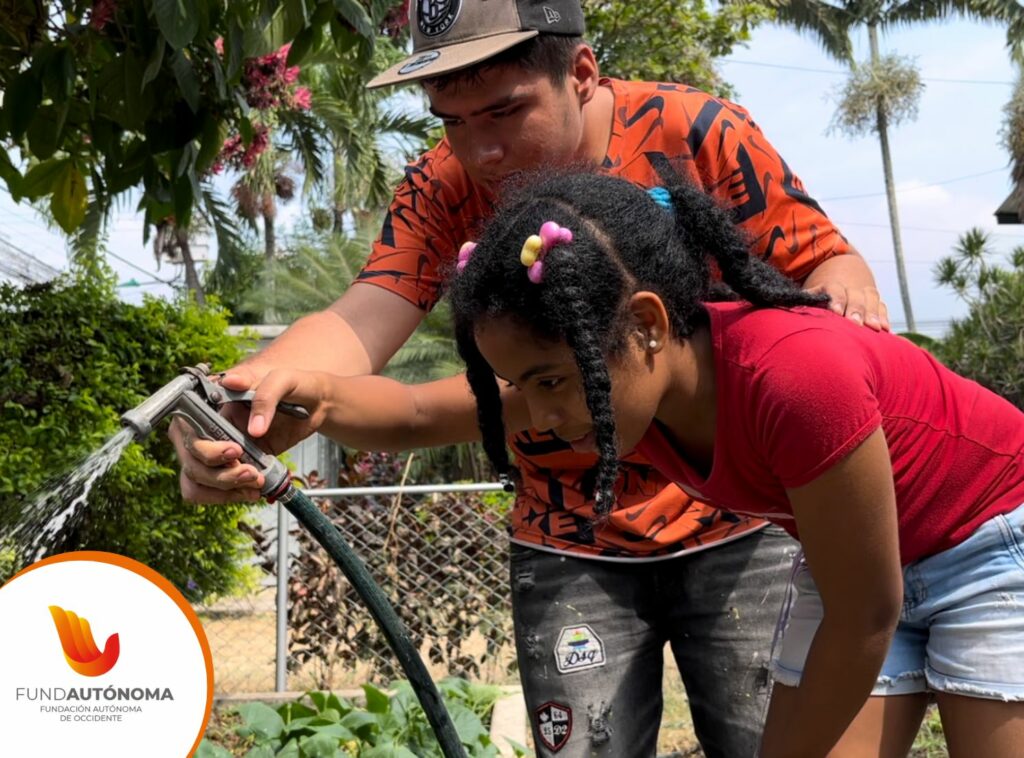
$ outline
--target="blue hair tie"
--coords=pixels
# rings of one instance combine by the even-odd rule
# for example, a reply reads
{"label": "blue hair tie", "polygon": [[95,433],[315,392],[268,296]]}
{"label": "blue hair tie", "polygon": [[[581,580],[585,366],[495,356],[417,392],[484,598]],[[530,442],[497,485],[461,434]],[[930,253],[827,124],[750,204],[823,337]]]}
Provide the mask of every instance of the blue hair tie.
{"label": "blue hair tie", "polygon": [[648,194],[657,205],[670,212],[674,210],[671,197],[669,192],[666,188],[658,186],[647,190]]}

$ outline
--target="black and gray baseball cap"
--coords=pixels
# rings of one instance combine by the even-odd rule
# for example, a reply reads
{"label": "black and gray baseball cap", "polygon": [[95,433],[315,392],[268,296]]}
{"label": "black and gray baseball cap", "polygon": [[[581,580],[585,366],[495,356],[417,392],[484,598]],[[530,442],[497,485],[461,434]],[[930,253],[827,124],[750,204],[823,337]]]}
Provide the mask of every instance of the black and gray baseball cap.
{"label": "black and gray baseball cap", "polygon": [[584,34],[584,18],[579,0],[410,0],[410,23],[413,45],[413,55],[369,81],[368,87],[372,88],[415,81],[440,75],[477,64],[539,34],[580,35]]}

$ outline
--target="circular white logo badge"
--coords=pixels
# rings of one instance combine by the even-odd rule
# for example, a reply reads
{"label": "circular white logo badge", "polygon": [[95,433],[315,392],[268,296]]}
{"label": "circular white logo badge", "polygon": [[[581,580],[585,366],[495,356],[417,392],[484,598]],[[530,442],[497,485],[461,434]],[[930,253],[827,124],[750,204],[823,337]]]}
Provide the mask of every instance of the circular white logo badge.
{"label": "circular white logo badge", "polygon": [[186,758],[197,748],[209,719],[213,695],[213,670],[209,645],[195,612],[172,584],[147,566],[119,555],[100,552],[79,552],[53,556],[30,566],[0,588],[0,646],[4,656],[3,675],[0,679],[0,725],[4,754],[23,756],[37,755],[100,756],[107,758]]}
{"label": "circular white logo badge", "polygon": [[422,34],[429,37],[434,37],[442,35],[449,31],[457,19],[462,5],[462,0],[421,0],[418,4],[417,20],[419,29]]}
{"label": "circular white logo badge", "polygon": [[397,73],[399,75],[406,75],[422,69],[437,59],[440,55],[440,51],[430,51],[413,59],[400,68]]}

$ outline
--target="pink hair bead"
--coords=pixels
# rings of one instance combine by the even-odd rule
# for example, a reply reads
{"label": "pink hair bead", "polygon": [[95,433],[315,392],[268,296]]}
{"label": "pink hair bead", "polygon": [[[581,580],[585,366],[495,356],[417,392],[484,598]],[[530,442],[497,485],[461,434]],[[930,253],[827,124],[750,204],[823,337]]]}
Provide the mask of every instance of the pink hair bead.
{"label": "pink hair bead", "polygon": [[465,242],[461,247],[458,254],[458,262],[456,268],[460,274],[468,263],[471,256],[475,251],[478,243],[472,242]]}
{"label": "pink hair bead", "polygon": [[539,284],[542,280],[543,272],[543,259],[538,260],[527,269],[527,274],[530,281],[535,284]]}

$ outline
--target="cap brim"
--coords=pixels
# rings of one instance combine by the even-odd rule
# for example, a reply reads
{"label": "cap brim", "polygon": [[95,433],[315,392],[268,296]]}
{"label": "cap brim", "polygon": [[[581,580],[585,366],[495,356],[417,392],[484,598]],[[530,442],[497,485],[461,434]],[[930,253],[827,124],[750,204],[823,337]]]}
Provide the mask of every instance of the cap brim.
{"label": "cap brim", "polygon": [[[429,50],[422,50],[409,57],[375,77],[367,84],[367,88],[375,88],[389,85],[402,84],[442,75],[479,63],[539,34],[538,30],[529,30],[503,33]],[[415,67],[416,61],[425,61],[420,65]]]}

